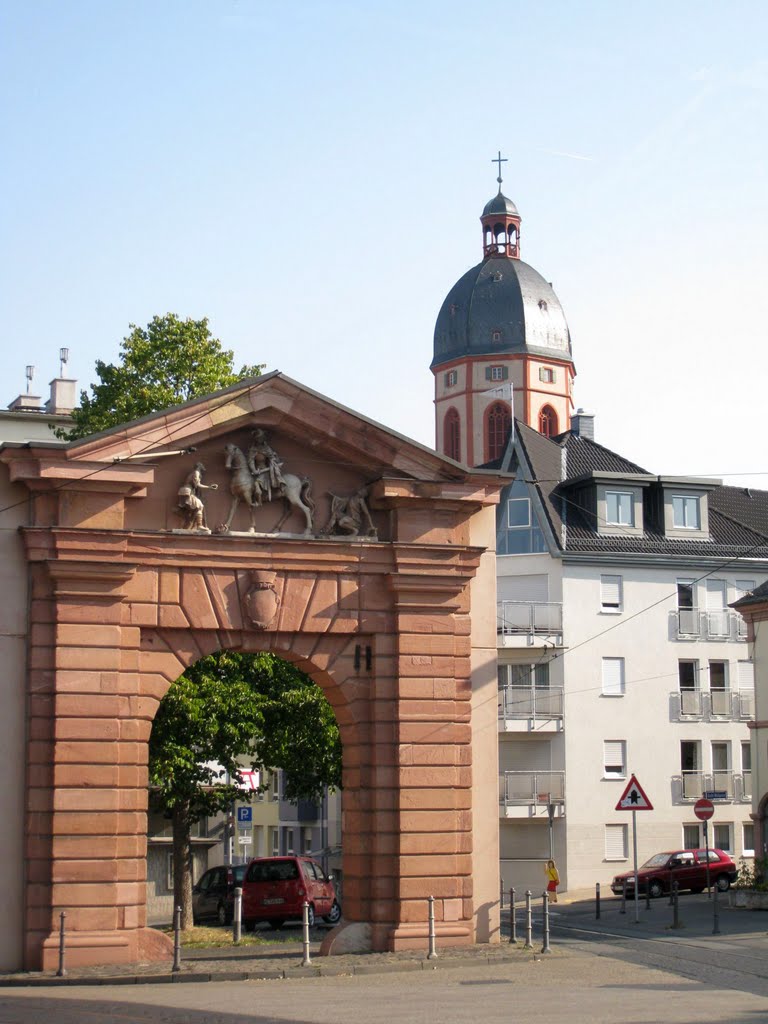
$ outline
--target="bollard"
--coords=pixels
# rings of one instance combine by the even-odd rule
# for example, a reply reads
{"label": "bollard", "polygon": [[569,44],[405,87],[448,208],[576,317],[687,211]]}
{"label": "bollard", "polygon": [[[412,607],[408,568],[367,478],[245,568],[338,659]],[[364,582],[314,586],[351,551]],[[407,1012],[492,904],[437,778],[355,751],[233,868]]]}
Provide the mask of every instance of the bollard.
{"label": "bollard", "polygon": [[242,887],[238,886],[234,888],[233,936],[233,941],[235,945],[239,944],[241,940],[242,922],[242,900],[243,892]]}
{"label": "bollard", "polygon": [[181,940],[180,936],[181,928],[181,921],[182,907],[176,906],[174,914],[174,955],[173,959],[172,972],[179,972],[181,969]]}
{"label": "bollard", "polygon": [[672,929],[678,929],[681,927],[679,917],[679,899],[678,886],[677,882],[672,882],[673,906],[673,918]]}
{"label": "bollard", "polygon": [[525,895],[526,907],[526,939],[524,945],[525,949],[533,949],[532,936],[532,922],[531,891],[527,890]]}
{"label": "bollard", "polygon": [[517,940],[516,918],[515,897],[516,895],[514,887],[510,887],[510,944],[516,944]]}
{"label": "bollard", "polygon": [[627,882],[625,878],[623,881],[622,890],[621,906],[620,907],[619,913],[624,914],[626,913]]}
{"label": "bollard", "polygon": [[601,891],[600,882],[596,883],[595,904],[595,915],[596,919],[600,919],[601,915]]}
{"label": "bollard", "polygon": [[434,896],[429,895],[428,900],[428,951],[427,960],[433,960],[439,958],[436,949],[435,921],[434,908]]}
{"label": "bollard", "polygon": [[543,943],[541,951],[542,955],[551,953],[550,942],[549,907],[549,894],[545,890],[542,895],[543,909]]}
{"label": "bollard", "polygon": [[57,978],[66,976],[65,957],[65,926],[66,914],[63,910],[60,914],[60,926],[59,949],[59,958],[58,969],[56,973]]}
{"label": "bollard", "polygon": [[303,942],[303,957],[301,966],[306,967],[312,965],[310,954],[309,923],[309,911],[310,907],[309,902],[305,900],[302,906]]}
{"label": "bollard", "polygon": [[713,893],[713,929],[712,934],[715,935],[721,934],[720,929],[719,898],[719,888],[716,881]]}

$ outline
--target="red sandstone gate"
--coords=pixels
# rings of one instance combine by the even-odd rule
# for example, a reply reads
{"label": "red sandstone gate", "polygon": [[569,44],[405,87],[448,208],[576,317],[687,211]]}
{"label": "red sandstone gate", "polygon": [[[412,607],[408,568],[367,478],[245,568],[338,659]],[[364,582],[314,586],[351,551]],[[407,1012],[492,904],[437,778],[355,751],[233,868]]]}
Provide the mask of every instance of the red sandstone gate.
{"label": "red sandstone gate", "polygon": [[[343,742],[345,915],[349,922],[326,945],[391,950],[425,942],[428,895],[435,895],[439,942],[492,941],[498,937],[498,880],[495,638],[494,510],[499,485],[495,476],[467,470],[317,395],[278,373],[62,449],[42,445],[6,446],[1,458],[34,495],[33,525],[22,532],[32,577],[28,687],[26,965],[50,967],[55,959],[58,912],[67,910],[71,964],[104,963],[168,956],[165,937],[145,927],[147,744],[156,707],[173,679],[200,657],[220,648],[272,651],[296,663],[321,686],[336,712]],[[280,505],[263,498],[250,534],[248,507],[236,509],[230,533],[215,532],[230,510],[230,475],[224,464],[226,444],[248,453],[256,429],[265,430],[278,477],[308,476],[317,506],[310,535],[298,510],[275,534]],[[206,465],[204,480],[219,490],[199,491],[212,532],[201,531],[199,510],[180,489],[199,460]],[[371,525],[353,499],[362,495]]]}

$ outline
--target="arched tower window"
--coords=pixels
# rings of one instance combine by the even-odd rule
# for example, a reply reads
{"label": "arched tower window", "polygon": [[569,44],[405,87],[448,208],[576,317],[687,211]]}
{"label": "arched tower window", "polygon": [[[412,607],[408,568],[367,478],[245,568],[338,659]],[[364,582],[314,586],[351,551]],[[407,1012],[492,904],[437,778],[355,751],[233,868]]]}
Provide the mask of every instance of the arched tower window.
{"label": "arched tower window", "polygon": [[511,431],[511,413],[508,405],[497,402],[490,407],[487,417],[487,441],[486,445],[487,461],[492,461],[499,458],[503,455]]}
{"label": "arched tower window", "polygon": [[557,415],[554,409],[548,405],[544,405],[539,414],[539,432],[545,436],[550,437],[555,436],[558,432],[558,426]]}
{"label": "arched tower window", "polygon": [[450,408],[445,416],[443,437],[444,445],[444,454],[456,461],[461,461],[461,439],[460,418],[456,408]]}

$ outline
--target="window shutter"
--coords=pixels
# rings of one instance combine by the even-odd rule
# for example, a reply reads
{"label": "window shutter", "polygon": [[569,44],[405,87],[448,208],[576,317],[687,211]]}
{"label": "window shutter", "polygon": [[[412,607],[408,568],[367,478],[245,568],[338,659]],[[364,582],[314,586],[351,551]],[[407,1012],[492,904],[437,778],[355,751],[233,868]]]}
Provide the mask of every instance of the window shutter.
{"label": "window shutter", "polygon": [[624,693],[624,658],[603,658],[602,663],[602,693],[610,695],[620,695]]}
{"label": "window shutter", "polygon": [[752,661],[738,661],[738,684],[740,689],[754,689],[754,665]]}
{"label": "window shutter", "polygon": [[627,826],[622,824],[605,826],[605,855],[607,860],[618,860],[627,858]]}
{"label": "window shutter", "polygon": [[600,579],[601,587],[601,604],[606,607],[615,608],[619,608],[621,604],[621,599],[622,577],[611,575],[601,575]]}
{"label": "window shutter", "polygon": [[502,380],[507,380],[509,375],[509,369],[507,366],[503,366],[502,369]]}
{"label": "window shutter", "polygon": [[485,368],[485,379],[489,381],[492,379],[492,368],[489,366]]}
{"label": "window shutter", "polygon": [[625,774],[625,757],[624,753],[625,745],[624,741],[606,740],[604,743],[604,766],[607,774],[610,770],[611,774]]}

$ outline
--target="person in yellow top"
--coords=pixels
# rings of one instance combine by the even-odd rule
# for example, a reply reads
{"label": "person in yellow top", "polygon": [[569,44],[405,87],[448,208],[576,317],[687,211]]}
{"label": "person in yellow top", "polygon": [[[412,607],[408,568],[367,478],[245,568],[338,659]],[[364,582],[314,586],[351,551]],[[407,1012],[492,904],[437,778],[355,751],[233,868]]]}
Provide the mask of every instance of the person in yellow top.
{"label": "person in yellow top", "polygon": [[559,874],[554,860],[549,859],[546,864],[545,871],[547,879],[547,885],[546,887],[549,898],[552,903],[558,903],[557,889],[560,882]]}

